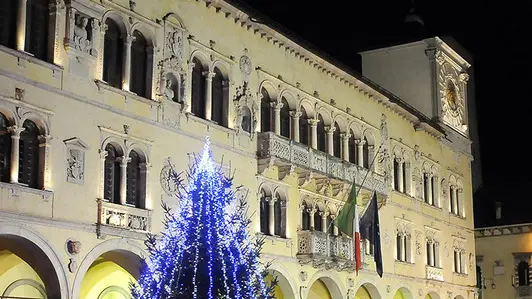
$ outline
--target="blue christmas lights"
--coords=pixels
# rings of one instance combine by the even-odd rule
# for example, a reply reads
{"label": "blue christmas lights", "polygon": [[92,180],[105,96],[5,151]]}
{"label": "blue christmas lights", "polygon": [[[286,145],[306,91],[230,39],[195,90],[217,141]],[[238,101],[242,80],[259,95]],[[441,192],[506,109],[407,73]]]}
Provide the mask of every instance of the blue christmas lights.
{"label": "blue christmas lights", "polygon": [[158,239],[152,235],[148,236],[146,243],[151,256],[150,266],[145,269],[138,282],[132,285],[132,294],[134,299],[205,299],[226,299],[271,298],[272,286],[267,286],[264,281],[265,271],[259,260],[261,241],[252,242],[247,228],[250,223],[244,201],[232,212],[228,207],[235,201],[232,180],[224,176],[221,170],[213,161],[209,142],[207,138],[202,154],[195,162],[188,175],[188,185],[183,187],[181,178],[174,172],[174,180],[180,191],[177,195],[179,206],[174,213],[164,205],[165,213],[164,230]]}

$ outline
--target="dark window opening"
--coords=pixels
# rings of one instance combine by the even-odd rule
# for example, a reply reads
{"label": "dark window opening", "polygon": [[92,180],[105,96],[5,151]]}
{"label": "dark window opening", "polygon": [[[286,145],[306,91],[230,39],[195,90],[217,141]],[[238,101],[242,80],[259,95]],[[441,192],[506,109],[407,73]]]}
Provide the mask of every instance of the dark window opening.
{"label": "dark window opening", "polygon": [[306,111],[304,107],[301,107],[301,115],[299,119],[299,142],[308,146],[309,144],[309,131],[308,116]]}
{"label": "dark window opening", "polygon": [[38,188],[39,164],[39,142],[38,138],[39,134],[39,129],[33,121],[25,120],[23,124],[24,131],[22,131],[20,135],[19,152],[19,183],[24,184],[32,188]]}
{"label": "dark window opening", "polygon": [[126,202],[129,206],[130,205],[137,207],[141,207],[141,183],[140,158],[138,154],[134,151],[131,151],[129,155],[130,160],[127,165],[127,169]]}
{"label": "dark window opening", "polygon": [[104,172],[104,198],[110,202],[117,204],[120,204],[120,166],[119,155],[117,150],[112,144],[108,144],[105,149],[107,153],[104,164],[105,165]]}
{"label": "dark window opening", "polygon": [[49,5],[48,0],[27,0],[26,7],[26,22],[25,51],[32,54],[39,59],[46,60],[47,58],[48,30],[48,20],[49,12],[48,7]]}
{"label": "dark window opening", "polygon": [[206,99],[205,94],[206,90],[205,80],[203,74],[204,70],[201,62],[196,58],[193,59],[194,66],[192,72],[192,95],[191,110],[194,115],[200,118],[205,119]]}
{"label": "dark window opening", "polygon": [[227,126],[226,116],[225,118],[228,102],[228,92],[227,83],[223,76],[222,72],[218,68],[214,68],[214,76],[212,80],[212,97],[211,116],[211,120],[223,126]]}
{"label": "dark window opening", "polygon": [[283,136],[287,138],[290,138],[290,109],[287,100],[283,97],[281,101],[282,107],[280,111],[280,130],[281,136]]}
{"label": "dark window opening", "polygon": [[0,113],[0,182],[10,182],[11,155],[12,140],[11,135],[8,129],[9,124],[7,119],[4,115]]}
{"label": "dark window opening", "polygon": [[4,0],[0,6],[0,44],[10,48],[16,49],[16,25],[18,10],[18,0]]}
{"label": "dark window opening", "polygon": [[342,142],[340,134],[341,134],[339,125],[337,124],[339,123],[336,123],[334,124],[335,130],[333,133],[333,137],[334,155],[336,157],[341,158],[341,152]]}
{"label": "dark window opening", "polygon": [[261,132],[268,132],[272,131],[271,126],[271,99],[267,91],[263,88],[261,91],[262,98],[261,99]]}
{"label": "dark window opening", "polygon": [[325,126],[323,118],[320,114],[318,117],[317,132],[318,146],[318,150],[323,151],[321,152],[326,152],[326,137]]}
{"label": "dark window opening", "polygon": [[122,88],[123,70],[123,51],[124,43],[119,25],[113,20],[111,18],[107,18],[105,22],[107,29],[105,33],[104,42],[103,73],[103,80],[111,86],[118,88]]}
{"label": "dark window opening", "polygon": [[148,86],[148,75],[149,71],[148,64],[148,43],[145,37],[139,31],[135,30],[133,34],[134,38],[131,48],[131,70],[130,91],[140,96],[147,98],[151,97],[149,93]]}

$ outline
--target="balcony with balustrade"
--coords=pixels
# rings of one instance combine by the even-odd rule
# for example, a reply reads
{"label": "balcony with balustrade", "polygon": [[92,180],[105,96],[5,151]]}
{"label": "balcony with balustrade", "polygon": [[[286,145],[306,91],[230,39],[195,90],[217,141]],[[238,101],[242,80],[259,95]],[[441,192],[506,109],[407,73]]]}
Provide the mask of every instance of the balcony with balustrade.
{"label": "balcony with balustrade", "polygon": [[366,169],[357,165],[297,142],[271,132],[258,133],[258,163],[259,173],[272,166],[275,165],[279,171],[279,179],[283,179],[285,176],[296,173],[299,179],[299,185],[303,186],[313,179],[319,181],[327,181],[336,189],[348,190],[353,181],[357,182],[362,193],[373,193],[374,189],[380,199],[386,198],[390,191],[390,187],[383,175],[375,171]]}
{"label": "balcony with balustrade", "polygon": [[99,219],[97,225],[97,233],[100,238],[103,238],[107,235],[127,236],[133,238],[145,239],[145,233],[150,231],[151,221],[151,211],[130,206],[111,203],[105,200],[98,200]]}
{"label": "balcony with balustrade", "polygon": [[528,285],[526,286],[517,286],[516,289],[516,298],[519,299],[532,299],[532,286]]}
{"label": "balcony with balustrade", "polygon": [[430,280],[444,281],[443,273],[443,269],[438,267],[434,267],[432,266],[426,265],[426,278]]}
{"label": "balcony with balustrade", "polygon": [[353,246],[352,238],[341,236],[334,236],[324,232],[312,230],[308,231],[298,231],[298,250],[297,257],[301,265],[302,264],[311,264],[315,267],[329,269],[334,268],[340,270],[345,270],[354,267]]}

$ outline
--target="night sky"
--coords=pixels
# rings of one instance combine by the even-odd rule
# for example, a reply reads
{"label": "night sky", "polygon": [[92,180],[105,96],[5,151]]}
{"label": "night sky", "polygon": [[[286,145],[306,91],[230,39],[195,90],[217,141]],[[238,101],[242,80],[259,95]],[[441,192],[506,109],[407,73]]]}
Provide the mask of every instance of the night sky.
{"label": "night sky", "polygon": [[[492,209],[496,200],[503,201],[503,223],[509,223],[527,221],[532,223],[532,214],[530,210],[520,213],[523,204],[532,207],[532,199],[528,190],[532,185],[532,147],[528,146],[529,136],[532,132],[532,93],[528,90],[532,85],[532,48],[528,46],[532,37],[532,9],[527,7],[526,1],[488,1],[472,0],[424,1],[416,0],[415,4],[416,12],[424,19],[426,37],[451,35],[473,56],[475,73],[477,112],[481,157],[483,172],[483,186],[475,195],[476,207],[475,216],[477,225],[489,225],[500,224],[492,221]],[[356,53],[361,50],[388,45],[404,38],[406,29],[404,20],[410,9],[410,0],[322,1],[267,0],[240,0],[236,1],[251,7],[267,17],[264,22],[274,21],[306,40],[317,48],[354,69],[359,69],[360,59]]]}

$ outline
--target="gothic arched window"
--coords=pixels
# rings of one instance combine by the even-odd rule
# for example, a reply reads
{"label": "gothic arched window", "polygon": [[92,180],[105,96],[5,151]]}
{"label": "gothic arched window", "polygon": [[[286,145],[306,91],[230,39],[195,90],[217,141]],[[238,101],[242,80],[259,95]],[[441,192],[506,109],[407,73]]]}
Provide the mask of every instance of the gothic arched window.
{"label": "gothic arched window", "polygon": [[262,88],[261,93],[262,97],[261,98],[261,132],[270,132],[271,130],[271,98],[269,94],[265,88]]}
{"label": "gothic arched window", "polygon": [[314,218],[314,230],[322,232],[322,216],[320,215],[321,211],[318,209],[317,208],[313,216]]}
{"label": "gothic arched window", "polygon": [[0,182],[10,182],[11,153],[11,149],[12,143],[11,135],[8,129],[9,124],[7,119],[4,115],[0,113]]}
{"label": "gothic arched window", "polygon": [[310,219],[311,215],[310,217],[309,207],[304,203],[303,202],[302,218],[301,228],[303,231],[307,231],[310,230],[311,226]]}
{"label": "gothic arched window", "polygon": [[211,120],[223,126],[227,126],[227,117],[226,117],[228,101],[228,93],[227,82],[224,78],[222,73],[219,68],[214,68],[214,76],[212,79],[212,97],[211,116]]}
{"label": "gothic arched window", "polygon": [[334,156],[340,158],[341,158],[341,152],[342,142],[340,134],[340,128],[338,124],[338,123],[335,122],[334,125],[335,129],[333,133],[333,138]]}
{"label": "gothic arched window", "polygon": [[301,106],[301,115],[299,119],[299,138],[300,138],[299,142],[308,146],[309,144],[308,139],[309,141],[309,131],[308,116],[305,108]]}
{"label": "gothic arched window", "polygon": [[399,189],[399,164],[395,157],[393,160],[393,165],[394,183],[394,190],[398,191]]}
{"label": "gothic arched window", "polygon": [[111,86],[118,88],[122,88],[123,70],[123,46],[124,48],[123,33],[118,24],[110,18],[106,18],[105,24],[107,27],[104,38],[103,71],[103,80],[107,82]]}
{"label": "gothic arched window", "polygon": [[318,146],[318,150],[323,151],[321,152],[326,152],[326,137],[325,126],[323,118],[320,114],[318,117],[317,132]]}
{"label": "gothic arched window", "polygon": [[283,97],[281,100],[282,107],[280,111],[280,130],[281,136],[283,136],[287,138],[290,138],[290,109],[287,100]]}
{"label": "gothic arched window", "polygon": [[275,235],[283,238],[286,237],[286,201],[277,194],[277,199],[274,204],[274,233]]}
{"label": "gothic arched window", "polygon": [[25,43],[25,51],[32,54],[39,59],[46,60],[47,56],[48,32],[49,0],[27,0],[26,5],[26,20]]}
{"label": "gothic arched window", "polygon": [[143,97],[150,98],[148,87],[148,74],[150,71],[148,67],[148,43],[144,35],[137,30],[135,30],[133,34],[134,39],[131,46],[131,70],[130,91],[138,95]]}
{"label": "gothic arched window", "polygon": [[261,233],[265,234],[269,234],[269,199],[264,192],[265,191],[261,191],[260,206],[260,229]]}
{"label": "gothic arched window", "polygon": [[368,140],[365,136],[364,138],[364,142],[365,140],[363,147],[363,162],[364,168],[369,169],[371,161],[370,162],[369,147]]}
{"label": "gothic arched window", "polygon": [[39,142],[38,138],[39,134],[39,129],[33,121],[29,120],[25,120],[23,124],[24,130],[20,133],[19,154],[19,182],[33,188],[39,188],[38,178],[39,180]]}
{"label": "gothic arched window", "polygon": [[105,165],[104,172],[104,198],[110,202],[117,204],[120,204],[120,168],[119,153],[116,147],[111,144],[108,144],[105,149],[107,153],[104,164]]}
{"label": "gothic arched window", "polygon": [[0,44],[10,48],[16,48],[16,22],[18,10],[18,0],[4,0],[0,8]]}
{"label": "gothic arched window", "polygon": [[357,164],[357,146],[355,136],[353,132],[354,131],[350,131],[349,144],[349,162],[354,163],[352,164]]}
{"label": "gothic arched window", "polygon": [[191,95],[192,99],[191,104],[191,110],[194,115],[200,118],[205,119],[205,90],[205,80],[203,74],[204,71],[203,66],[200,60],[194,57],[192,61],[194,65],[192,72],[192,88]]}

